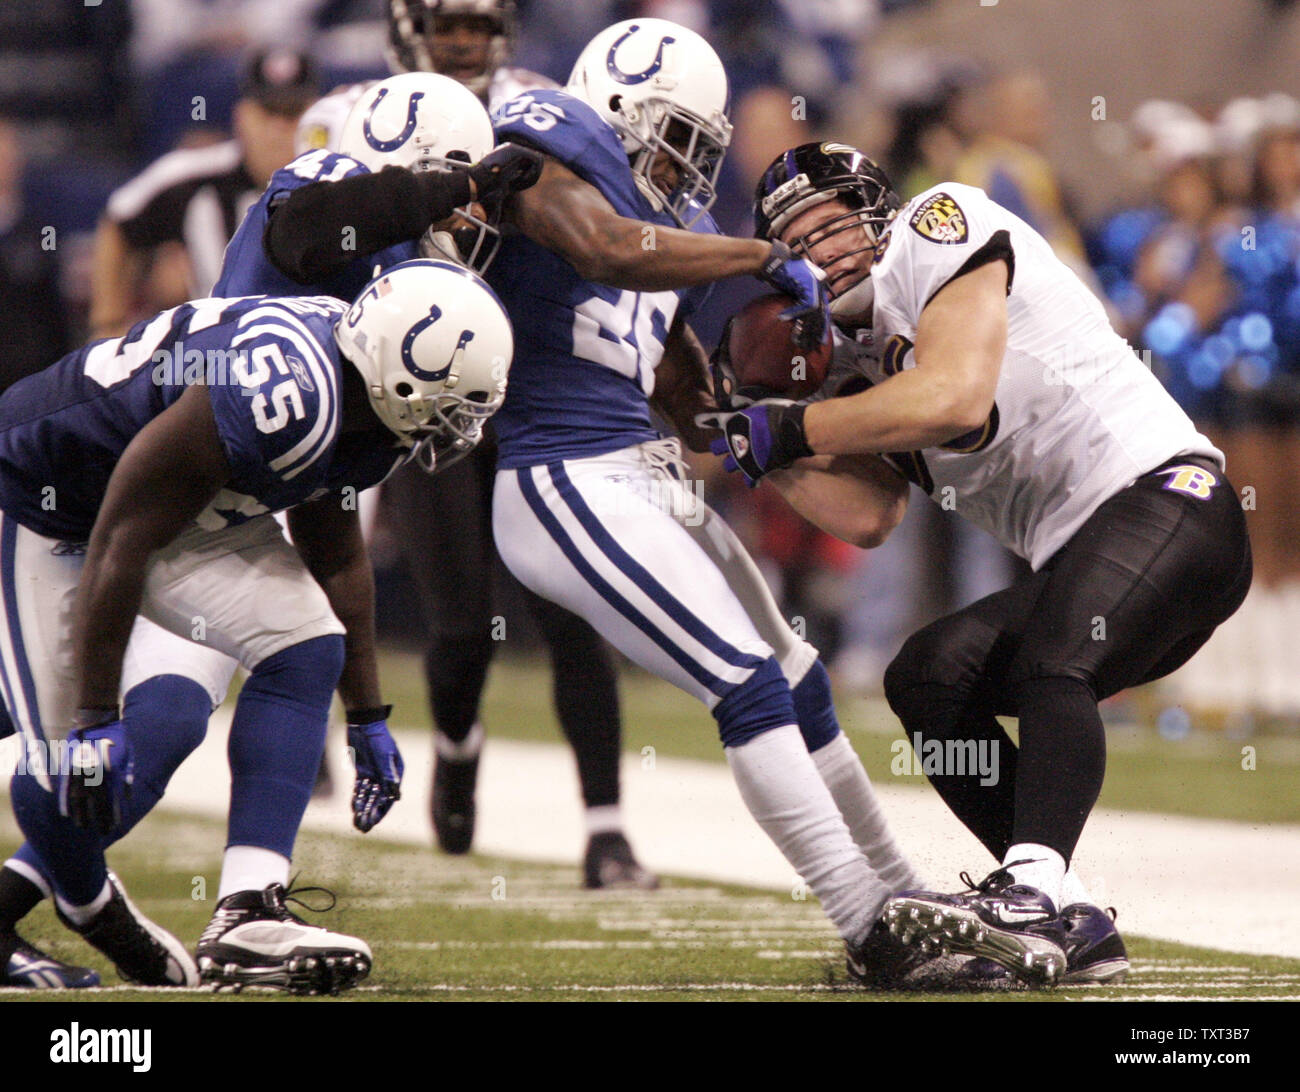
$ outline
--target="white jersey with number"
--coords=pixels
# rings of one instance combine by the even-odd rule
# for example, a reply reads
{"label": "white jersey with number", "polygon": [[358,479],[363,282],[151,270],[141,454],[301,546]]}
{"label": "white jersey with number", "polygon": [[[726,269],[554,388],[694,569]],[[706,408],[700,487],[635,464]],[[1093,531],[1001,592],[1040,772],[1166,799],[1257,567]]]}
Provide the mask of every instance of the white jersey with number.
{"label": "white jersey with number", "polygon": [[1223,455],[1196,427],[1109,322],[1101,304],[1036,231],[974,187],[943,182],[903,205],[876,251],[873,327],[858,334],[870,352],[857,352],[855,368],[874,383],[915,365],[913,347],[921,311],[950,280],[987,262],[1004,256],[1011,270],[1008,298],[1008,337],[992,413],[983,427],[939,447],[885,456],[936,500],[984,528],[1037,569],[1068,541],[1101,503],[1173,457],[1200,453],[1223,465]]}
{"label": "white jersey with number", "polygon": [[[352,109],[364,93],[378,81],[365,81],[338,87],[309,107],[300,118],[295,134],[295,155],[322,148],[337,151],[344,124]],[[488,89],[487,108],[490,114],[500,105],[529,90],[557,88],[558,84],[542,75],[522,68],[503,66],[496,70]]]}

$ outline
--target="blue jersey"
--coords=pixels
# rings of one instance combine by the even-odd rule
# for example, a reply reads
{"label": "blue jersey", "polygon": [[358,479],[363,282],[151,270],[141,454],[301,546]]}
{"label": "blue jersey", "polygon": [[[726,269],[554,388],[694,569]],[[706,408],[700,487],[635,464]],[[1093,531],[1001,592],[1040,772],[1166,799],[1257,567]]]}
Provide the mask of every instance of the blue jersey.
{"label": "blue jersey", "polygon": [[[648,400],[667,336],[677,317],[687,317],[708,289],[634,293],[585,281],[567,260],[519,234],[507,237],[486,276],[510,315],[515,335],[515,350],[505,402],[493,419],[500,450],[499,466],[507,469],[605,453],[658,437],[650,421]],[[657,210],[638,187],[617,134],[589,105],[561,91],[537,90],[509,101],[493,115],[497,138],[527,144],[550,155],[600,191],[620,215],[664,226],[677,226],[669,212]],[[705,215],[693,230],[717,234],[716,224]]]}
{"label": "blue jersey", "polygon": [[213,289],[213,297],[232,297],[252,295],[288,296],[329,295],[351,302],[372,279],[377,265],[382,269],[419,256],[416,241],[401,243],[371,255],[358,256],[343,270],[323,283],[307,287],[287,277],[271,263],[264,250],[263,239],[271,209],[294,190],[315,182],[332,182],[368,172],[368,168],[354,159],[322,149],[305,153],[275,172],[266,190],[248,213],[227,247],[220,276]]}
{"label": "blue jersey", "polygon": [[230,480],[197,521],[210,530],[287,508],[349,485],[358,490],[377,484],[408,455],[376,418],[374,430],[340,436],[342,367],[332,328],[347,306],[329,297],[253,298],[194,300],[134,326],[123,338],[96,341],[9,388],[0,399],[0,509],[35,533],[68,541],[87,540],[117,461],[136,435],[194,383],[206,384],[216,426],[231,472]]}

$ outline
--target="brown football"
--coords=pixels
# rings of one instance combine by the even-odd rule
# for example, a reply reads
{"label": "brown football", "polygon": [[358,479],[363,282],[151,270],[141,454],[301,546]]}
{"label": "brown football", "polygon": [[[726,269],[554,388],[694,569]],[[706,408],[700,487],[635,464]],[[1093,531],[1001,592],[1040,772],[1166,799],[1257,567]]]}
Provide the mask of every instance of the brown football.
{"label": "brown football", "polygon": [[810,351],[801,351],[794,342],[794,322],[779,318],[780,313],[795,302],[789,297],[779,293],[771,293],[755,299],[738,312],[731,324],[728,350],[732,366],[741,387],[761,387],[775,395],[799,399],[813,394],[823,383],[833,355],[833,344],[829,333],[822,343]]}

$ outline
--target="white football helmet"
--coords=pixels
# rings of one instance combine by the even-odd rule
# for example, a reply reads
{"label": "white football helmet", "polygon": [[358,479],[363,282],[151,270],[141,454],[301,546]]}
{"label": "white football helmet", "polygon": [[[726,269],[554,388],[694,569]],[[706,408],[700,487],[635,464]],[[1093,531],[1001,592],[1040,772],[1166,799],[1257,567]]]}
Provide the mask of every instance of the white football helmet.
{"label": "white football helmet", "polygon": [[[665,20],[649,18],[625,21],[604,29],[585,47],[572,70],[566,90],[591,105],[619,134],[641,188],[651,200],[666,207],[683,227],[689,227],[704,215],[716,198],[714,182],[731,138],[732,127],[728,119],[728,83],[723,65],[712,47],[695,31]],[[650,180],[652,163],[660,153],[668,153],[680,171],[680,182],[670,195],[659,194]]]}
{"label": "white football helmet", "polygon": [[[338,150],[376,172],[391,164],[415,170],[449,169],[476,162],[495,147],[491,121],[483,105],[473,93],[452,78],[417,71],[392,77],[369,86],[352,107],[341,133]],[[481,273],[489,266],[499,244],[499,230],[466,208],[459,211],[466,228],[457,231],[454,241],[448,232],[428,233],[423,244],[423,253],[464,263]]]}
{"label": "white football helmet", "polygon": [[341,351],[361,373],[374,412],[414,453],[426,470],[440,469],[472,450],[481,439],[483,424],[503,403],[513,347],[512,326],[498,298],[482,279],[465,267],[445,261],[419,259],[397,264],[370,282],[335,326],[335,339]]}

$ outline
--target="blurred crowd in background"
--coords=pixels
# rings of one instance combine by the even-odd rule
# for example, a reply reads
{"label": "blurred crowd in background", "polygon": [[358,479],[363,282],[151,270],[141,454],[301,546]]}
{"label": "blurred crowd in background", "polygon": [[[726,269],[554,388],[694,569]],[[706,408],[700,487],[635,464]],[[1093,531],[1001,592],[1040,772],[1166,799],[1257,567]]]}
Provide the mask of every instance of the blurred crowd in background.
{"label": "blurred crowd in background", "polygon": [[[751,186],[771,158],[787,147],[822,137],[858,142],[886,167],[904,199],[946,179],[975,185],[1034,226],[1105,301],[1115,325],[1146,358],[1175,397],[1224,451],[1248,511],[1256,562],[1256,586],[1242,611],[1166,690],[1170,702],[1226,712],[1229,731],[1247,732],[1260,717],[1300,723],[1300,666],[1292,635],[1300,631],[1300,514],[1286,482],[1300,466],[1300,103],[1285,92],[1238,98],[1225,79],[1222,100],[1189,104],[1153,98],[1118,120],[1097,170],[1124,169],[1133,183],[1124,206],[1083,222],[1047,151],[1061,94],[1048,73],[980,65],[955,53],[904,59],[886,70],[862,71],[870,37],[906,11],[944,0],[519,0],[514,63],[563,81],[578,51],[599,29],[619,19],[652,15],[684,23],[703,33],[721,54],[731,80],[734,135],[714,213],[724,232],[749,234]],[[243,181],[254,196],[275,168],[292,157],[293,124],[305,103],[337,84],[385,76],[385,0],[28,0],[0,5],[0,375],[5,386],[95,335],[209,290],[212,256],[187,253],[181,231],[150,233],[133,221],[128,182],[165,152],[236,139]],[[816,533],[764,489],[750,493],[701,464],[709,494],[751,545],[789,612],[828,656],[842,686],[871,690],[906,635],[930,619],[1004,586],[1022,562],[915,492],[908,519],[884,547],[867,554]],[[727,316],[762,288],[739,280],[717,286],[697,325],[702,341],[711,346]],[[413,638],[400,573],[381,575],[389,634]],[[280,82],[273,71],[247,69],[250,51],[299,50],[311,59]],[[108,294],[93,282],[126,264],[133,275]],[[1161,727],[1176,735],[1187,722],[1167,715]],[[381,528],[376,561],[388,565]],[[1290,0],[1258,0],[1284,10]]]}

